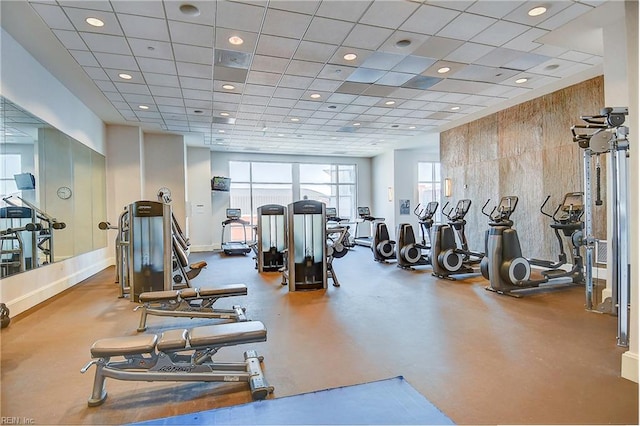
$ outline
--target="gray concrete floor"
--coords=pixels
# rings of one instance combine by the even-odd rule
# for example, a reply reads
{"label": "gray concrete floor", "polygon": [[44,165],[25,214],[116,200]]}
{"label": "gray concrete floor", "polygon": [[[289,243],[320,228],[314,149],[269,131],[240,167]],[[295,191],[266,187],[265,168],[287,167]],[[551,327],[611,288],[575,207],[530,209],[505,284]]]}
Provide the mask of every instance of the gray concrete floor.
{"label": "gray concrete floor", "polygon": [[[394,265],[375,263],[368,248],[358,247],[334,264],[342,287],[318,291],[288,293],[278,273],[257,274],[251,256],[229,257],[215,253],[192,253],[190,261],[207,260],[208,266],[192,285],[206,288],[218,284],[242,282],[249,286],[248,296],[218,301],[220,308],[236,304],[246,306],[249,318],[263,321],[268,330],[268,342],[222,349],[217,356],[222,360],[241,360],[243,351],[253,348],[266,357],[263,366],[267,380],[276,388],[272,398],[401,376],[457,424],[638,424],[638,385],[619,377],[622,349],[615,345],[616,318],[584,311],[584,290],[578,287],[516,299],[484,291],[486,282],[478,276],[456,282],[432,278],[428,266],[415,271],[403,271]],[[37,424],[121,424],[251,402],[251,397],[244,384],[128,382],[107,379],[108,398],[101,407],[87,408],[94,373],[80,374],[80,368],[90,360],[89,346],[99,338],[135,335],[139,317],[128,300],[119,298],[112,267],[16,318],[1,333],[1,416],[32,419]],[[216,323],[211,320],[193,320],[165,317],[149,317],[147,332]]]}

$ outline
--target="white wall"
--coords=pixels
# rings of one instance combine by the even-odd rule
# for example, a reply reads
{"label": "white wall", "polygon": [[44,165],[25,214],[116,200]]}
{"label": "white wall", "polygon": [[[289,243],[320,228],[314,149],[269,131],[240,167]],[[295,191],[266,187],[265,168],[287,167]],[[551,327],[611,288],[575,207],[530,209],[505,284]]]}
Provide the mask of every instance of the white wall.
{"label": "white wall", "polygon": [[212,176],[211,155],[209,148],[205,148],[187,147],[187,175],[189,200],[188,204],[187,229],[186,231],[190,239],[192,251],[210,251],[214,249],[212,227],[212,201],[213,197],[210,184]]}
{"label": "white wall", "polygon": [[186,187],[186,151],[184,137],[180,135],[174,135],[150,133],[144,133],[144,180],[143,199],[156,201],[159,188],[166,187],[171,190],[172,210],[181,227],[186,229],[186,210],[185,205],[187,200]]}
{"label": "white wall", "polygon": [[397,198],[395,194],[395,176],[394,151],[389,151],[372,158],[372,191],[371,214],[375,217],[384,217],[390,236],[395,240],[395,212],[394,207]]}
{"label": "white wall", "polygon": [[[55,78],[3,29],[0,29],[2,58],[0,71],[2,76],[0,94],[70,136],[98,152],[104,155],[106,150],[105,124]],[[30,271],[4,278],[0,287],[0,300],[7,304],[13,317],[68,288],[108,266],[108,249],[104,248]]]}
{"label": "white wall", "polygon": [[[371,160],[367,158],[361,158],[321,156],[301,156],[266,154],[211,152],[211,176],[229,176],[228,161],[254,161],[300,163],[311,163],[356,164],[358,177],[357,200],[357,206],[370,206],[372,201],[371,190]],[[211,202],[212,208],[211,219],[208,224],[215,249],[219,249],[221,241],[222,221],[226,219],[226,210],[229,206],[229,194],[222,192],[211,192]]]}

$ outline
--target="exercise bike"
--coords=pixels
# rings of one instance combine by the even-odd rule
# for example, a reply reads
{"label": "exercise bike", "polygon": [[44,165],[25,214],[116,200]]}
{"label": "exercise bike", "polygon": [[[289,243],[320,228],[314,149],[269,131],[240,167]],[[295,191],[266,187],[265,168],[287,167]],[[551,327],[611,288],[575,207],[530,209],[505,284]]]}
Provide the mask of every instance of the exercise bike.
{"label": "exercise bike", "polygon": [[430,231],[434,222],[433,217],[437,210],[439,203],[434,201],[428,203],[426,207],[418,212],[420,205],[419,203],[414,210],[414,214],[418,217],[421,228],[422,238],[422,242],[417,244],[412,225],[407,223],[399,224],[397,232],[397,239],[396,250],[397,266],[403,269],[414,270],[413,266],[427,265],[431,265],[431,259],[429,255],[422,252],[431,249],[431,244],[426,242],[425,233],[430,240]]}
{"label": "exercise bike", "polygon": [[[449,204],[448,202],[443,206],[442,211],[443,215],[448,219],[447,224],[436,224],[433,228],[433,237],[431,251],[431,256],[433,271],[432,275],[441,278],[455,280],[454,275],[470,274],[475,272],[473,266],[479,264],[484,256],[484,253],[473,252],[469,250],[465,232],[466,219],[464,219],[469,210],[472,201],[468,199],[463,199],[458,201],[454,211],[453,207],[447,212],[444,211]],[[460,243],[459,248],[456,240],[456,236]],[[489,203],[489,199],[483,207],[484,208]]]}
{"label": "exercise bike", "polygon": [[[557,262],[537,259],[527,259],[522,256],[520,244],[516,230],[512,228],[513,224],[511,220],[501,223],[490,223],[486,241],[486,258],[481,268],[483,274],[489,281],[489,285],[486,289],[491,291],[516,297],[520,297],[524,290],[546,289],[558,287],[564,287],[579,284],[584,284],[583,263],[580,248],[583,237],[582,231],[583,227],[582,216],[584,212],[583,193],[579,192],[572,192],[565,194],[563,201],[556,209],[553,214],[546,213],[544,209],[551,196],[547,197],[540,208],[542,214],[552,219],[551,227],[554,231],[560,250]],[[572,245],[573,264],[569,271],[562,269],[568,260],[564,249],[563,236],[569,238]],[[531,279],[531,265],[542,268],[540,279]],[[511,212],[516,208],[514,203]]]}

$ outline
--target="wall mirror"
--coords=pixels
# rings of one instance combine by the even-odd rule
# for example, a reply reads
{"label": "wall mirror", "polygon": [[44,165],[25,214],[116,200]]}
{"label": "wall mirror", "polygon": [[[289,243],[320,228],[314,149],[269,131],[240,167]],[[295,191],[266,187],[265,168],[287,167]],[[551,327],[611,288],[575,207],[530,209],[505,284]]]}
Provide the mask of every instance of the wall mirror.
{"label": "wall mirror", "polygon": [[0,97],[0,277],[12,275],[107,246],[107,233],[97,228],[97,224],[106,218],[106,180],[105,157],[53,127],[4,97]]}

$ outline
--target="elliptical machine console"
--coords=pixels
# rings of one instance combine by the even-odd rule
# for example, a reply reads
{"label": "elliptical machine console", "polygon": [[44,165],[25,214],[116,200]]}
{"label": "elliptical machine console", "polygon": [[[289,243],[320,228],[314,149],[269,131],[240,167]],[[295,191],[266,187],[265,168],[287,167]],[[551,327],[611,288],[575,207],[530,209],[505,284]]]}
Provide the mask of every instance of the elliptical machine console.
{"label": "elliptical machine console", "polygon": [[[554,221],[550,225],[554,232],[558,241],[560,251],[557,262],[537,259],[527,259],[522,256],[520,244],[516,230],[512,228],[513,222],[509,220],[505,222],[489,222],[491,227],[488,231],[486,243],[486,259],[482,268],[483,276],[488,279],[490,283],[487,289],[498,293],[519,297],[518,291],[571,285],[584,283],[583,263],[580,251],[583,224],[582,217],[584,211],[583,196],[582,192],[570,192],[565,195],[562,202],[552,214],[545,213],[544,208],[551,196],[548,196],[540,208],[540,212]],[[566,263],[567,258],[561,233],[570,239],[572,246],[573,264],[569,271],[560,268]],[[531,279],[531,265],[543,268],[540,272],[541,279]],[[514,205],[509,214],[513,212]]]}

